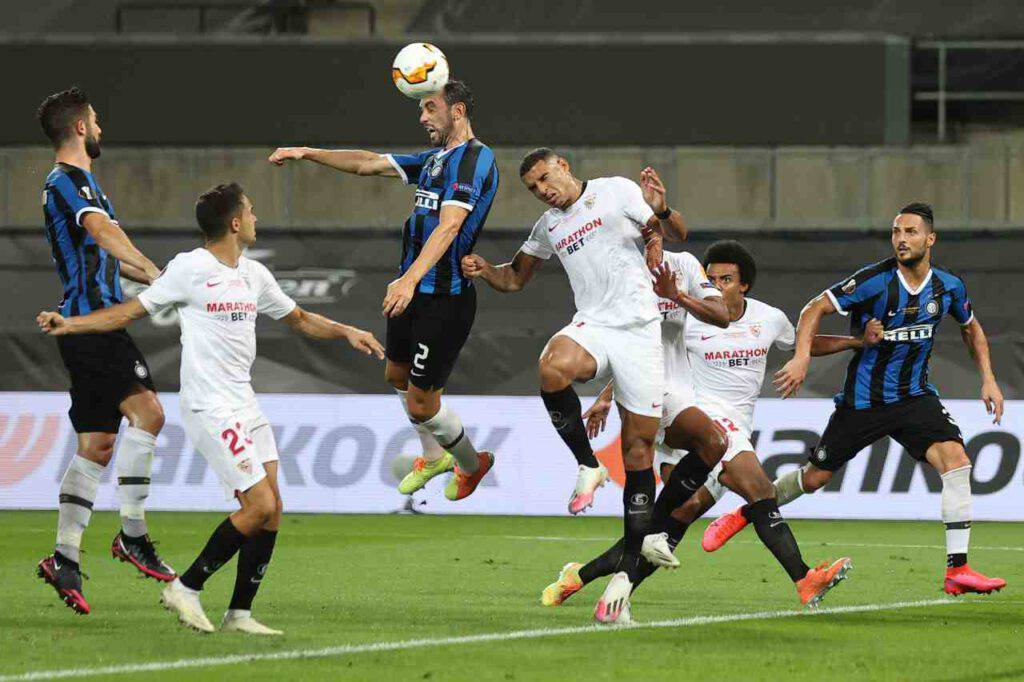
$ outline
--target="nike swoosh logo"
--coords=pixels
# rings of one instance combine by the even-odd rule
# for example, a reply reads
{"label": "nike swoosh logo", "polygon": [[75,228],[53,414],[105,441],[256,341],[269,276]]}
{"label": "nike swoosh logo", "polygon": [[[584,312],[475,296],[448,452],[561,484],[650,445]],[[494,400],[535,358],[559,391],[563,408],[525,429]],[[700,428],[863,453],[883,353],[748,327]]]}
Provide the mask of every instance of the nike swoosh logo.
{"label": "nike swoosh logo", "polygon": [[62,567],[60,565],[55,559],[53,563],[55,569],[58,570]]}
{"label": "nike swoosh logo", "polygon": [[658,404],[652,403],[652,408],[658,408],[662,407],[662,404]]}
{"label": "nike swoosh logo", "polygon": [[778,521],[770,524],[769,523],[769,527],[772,528],[773,528],[785,522],[781,521]]}
{"label": "nike swoosh logo", "polygon": [[896,314],[896,312],[892,311],[888,311],[887,316],[890,317],[894,317]]}
{"label": "nike swoosh logo", "polygon": [[209,288],[215,287],[220,285],[221,283],[222,282],[217,282],[210,284],[212,283],[207,282],[206,285]]}
{"label": "nike swoosh logo", "polygon": [[715,337],[717,335],[705,335],[701,334],[701,340],[704,341],[708,340]]}

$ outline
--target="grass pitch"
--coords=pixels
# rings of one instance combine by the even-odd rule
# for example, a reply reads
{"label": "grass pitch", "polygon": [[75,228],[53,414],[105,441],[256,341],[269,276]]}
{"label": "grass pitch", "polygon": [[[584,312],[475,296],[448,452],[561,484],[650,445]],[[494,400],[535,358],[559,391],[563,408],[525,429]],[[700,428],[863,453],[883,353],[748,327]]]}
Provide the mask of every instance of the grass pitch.
{"label": "grass pitch", "polygon": [[[158,606],[159,585],[109,557],[109,543],[118,526],[114,513],[95,513],[84,544],[85,593],[93,608],[91,616],[76,616],[34,575],[35,563],[52,549],[54,512],[4,512],[0,516],[0,679],[51,679],[41,673],[64,671],[65,676],[124,679],[143,673],[147,680],[183,679],[522,680],[722,679],[729,680],[1024,680],[1024,524],[977,523],[972,533],[971,565],[1010,582],[1002,594],[944,600],[939,590],[944,561],[941,523],[792,521],[808,563],[849,554],[855,563],[849,579],[828,595],[824,605],[840,611],[810,616],[786,614],[801,611],[792,585],[749,528],[716,554],[704,554],[697,544],[705,524],[694,526],[680,548],[681,570],[656,574],[633,597],[633,614],[640,628],[591,628],[592,610],[605,581],[589,586],[558,609],[539,606],[540,591],[568,560],[584,561],[606,548],[622,531],[619,520],[598,518],[288,515],[253,614],[287,634],[277,638],[195,634]],[[183,571],[222,515],[151,512],[150,526],[165,558]],[[209,617],[218,624],[234,581],[234,561],[212,578],[202,596]],[[103,668],[128,665],[118,673]]]}

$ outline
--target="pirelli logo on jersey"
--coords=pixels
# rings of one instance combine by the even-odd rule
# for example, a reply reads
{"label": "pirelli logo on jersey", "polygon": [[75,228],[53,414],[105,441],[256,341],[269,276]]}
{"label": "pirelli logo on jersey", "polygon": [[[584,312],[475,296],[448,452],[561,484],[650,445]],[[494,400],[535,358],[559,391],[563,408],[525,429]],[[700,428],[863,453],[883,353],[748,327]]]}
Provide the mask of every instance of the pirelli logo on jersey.
{"label": "pirelli logo on jersey", "polygon": [[884,331],[883,336],[884,340],[895,342],[914,341],[933,338],[933,325],[914,325],[906,327]]}
{"label": "pirelli logo on jersey", "polygon": [[439,194],[427,190],[417,189],[415,193],[415,207],[433,211],[438,209],[439,203]]}

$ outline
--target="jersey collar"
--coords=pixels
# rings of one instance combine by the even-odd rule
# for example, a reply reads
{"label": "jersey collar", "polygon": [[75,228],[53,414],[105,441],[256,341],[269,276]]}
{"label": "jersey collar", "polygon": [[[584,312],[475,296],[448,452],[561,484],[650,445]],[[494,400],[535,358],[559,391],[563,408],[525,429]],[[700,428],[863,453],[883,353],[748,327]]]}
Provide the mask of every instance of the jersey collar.
{"label": "jersey collar", "polygon": [[929,283],[932,277],[933,273],[932,269],[930,267],[928,272],[916,290],[911,288],[898,267],[897,268],[897,276],[904,289],[911,295],[917,295],[921,293]]}

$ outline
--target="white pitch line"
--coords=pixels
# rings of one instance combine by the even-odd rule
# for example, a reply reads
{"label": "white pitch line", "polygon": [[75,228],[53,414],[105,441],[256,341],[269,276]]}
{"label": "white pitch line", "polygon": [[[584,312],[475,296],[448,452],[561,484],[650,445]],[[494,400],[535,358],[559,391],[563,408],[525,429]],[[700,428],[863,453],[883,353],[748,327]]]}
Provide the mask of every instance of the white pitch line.
{"label": "white pitch line", "polygon": [[325,658],[356,654],[501,641],[532,639],[557,636],[622,632],[645,629],[678,628],[711,625],[729,622],[884,611],[929,606],[952,605],[964,603],[949,599],[924,600],[845,606],[812,610],[786,610],[702,616],[639,623],[628,626],[612,627],[596,625],[535,629],[435,638],[334,646],[325,648],[173,660],[89,668],[58,669],[0,676],[0,682],[16,682],[151,672],[232,665],[260,661],[274,661]]}
{"label": "white pitch line", "polygon": [[[899,544],[830,542],[815,540],[806,540],[802,542],[807,545],[816,544],[824,544],[837,547],[893,548],[930,549],[946,549],[945,545]],[[503,535],[502,539],[537,541],[593,541],[612,542],[612,536],[603,537],[542,536]],[[1018,546],[997,546],[971,545],[970,550],[1016,551],[1024,553],[1024,547]],[[734,543],[747,544],[762,544],[758,541],[748,540],[735,540]],[[482,537],[494,537],[483,535]]]}

